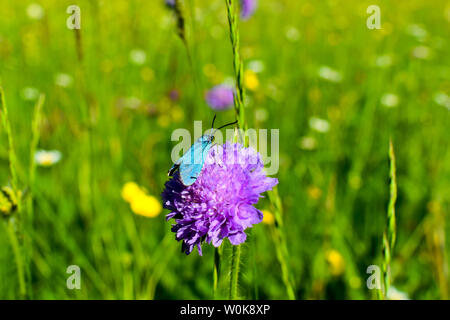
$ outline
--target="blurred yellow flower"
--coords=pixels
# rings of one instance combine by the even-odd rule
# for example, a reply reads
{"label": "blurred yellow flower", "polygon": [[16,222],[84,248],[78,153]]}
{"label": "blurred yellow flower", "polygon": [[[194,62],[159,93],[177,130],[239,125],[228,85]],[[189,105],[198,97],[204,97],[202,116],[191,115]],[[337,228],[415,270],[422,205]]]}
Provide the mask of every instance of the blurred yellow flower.
{"label": "blurred yellow flower", "polygon": [[152,69],[148,67],[145,67],[141,69],[140,74],[143,81],[149,82],[154,79],[155,75],[153,70]]}
{"label": "blurred yellow flower", "polygon": [[342,256],[337,250],[333,249],[327,251],[325,255],[328,262],[330,266],[330,271],[332,275],[337,276],[341,275],[344,271],[345,269],[345,265],[344,260]]}
{"label": "blurred yellow flower", "polygon": [[172,109],[172,113],[171,113],[173,121],[176,122],[181,122],[184,118],[184,113],[182,108],[178,106],[176,106]]}
{"label": "blurred yellow flower", "polygon": [[171,118],[167,115],[165,114],[161,114],[163,115],[158,116],[157,121],[158,125],[163,128],[167,128],[169,126],[171,122]]}
{"label": "blurred yellow flower", "polygon": [[122,198],[126,201],[130,203],[131,210],[135,213],[147,217],[155,217],[159,215],[162,210],[162,206],[158,199],[152,195],[148,195],[143,189],[134,182],[127,182],[123,187],[121,193]]}
{"label": "blurred yellow flower", "polygon": [[320,198],[322,194],[322,190],[319,188],[315,186],[309,186],[307,189],[307,193],[309,197],[310,198],[314,200],[318,200]]}
{"label": "blurred yellow flower", "polygon": [[121,192],[121,195],[124,200],[128,202],[132,202],[134,198],[135,198],[139,195],[144,193],[142,189],[134,182],[128,182],[124,184],[124,185]]}
{"label": "blurred yellow flower", "polygon": [[275,223],[275,219],[273,214],[270,211],[266,210],[261,210],[263,214],[263,218],[262,222],[269,225],[273,225]]}
{"label": "blurred yellow flower", "polygon": [[251,70],[247,69],[244,73],[244,83],[245,87],[252,91],[254,91],[258,89],[260,82],[259,84],[259,80],[255,72]]}
{"label": "blurred yellow flower", "polygon": [[[1,188],[0,193],[0,213],[1,213],[6,216],[14,212],[17,208],[17,199],[16,194],[11,187],[7,186]],[[20,198],[20,193],[19,196]]]}
{"label": "blurred yellow flower", "polygon": [[217,69],[214,64],[207,64],[203,66],[203,72],[210,82],[214,83],[218,83],[222,81],[223,77],[223,74],[219,71]]}
{"label": "blurred yellow flower", "polygon": [[161,213],[162,209],[162,205],[156,197],[142,193],[133,198],[130,204],[132,211],[136,214],[142,215],[143,216],[152,218],[157,216]]}

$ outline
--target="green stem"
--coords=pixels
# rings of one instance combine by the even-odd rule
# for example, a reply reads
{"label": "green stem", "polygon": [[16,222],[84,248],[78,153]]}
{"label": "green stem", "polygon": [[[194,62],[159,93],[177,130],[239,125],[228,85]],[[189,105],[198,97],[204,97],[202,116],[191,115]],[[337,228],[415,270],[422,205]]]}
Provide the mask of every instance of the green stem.
{"label": "green stem", "polygon": [[244,89],[243,80],[244,74],[243,69],[243,65],[240,54],[240,44],[238,26],[238,18],[236,2],[235,0],[225,0],[227,8],[229,26],[230,34],[230,39],[232,47],[233,57],[233,65],[235,73],[236,81],[236,93],[234,99],[234,104],[239,128],[247,129],[247,125],[245,120],[244,103]]}
{"label": "green stem", "polygon": [[[234,96],[234,104],[236,115],[238,122],[238,128],[247,129],[247,124],[245,120],[244,103],[243,69],[243,65],[240,54],[240,47],[238,25],[238,18],[236,2],[235,0],[225,0],[227,11],[229,25],[230,37],[233,55],[233,64],[236,80],[236,92]],[[240,257],[240,246],[233,246],[232,253],[230,272],[229,299],[237,299],[239,269]],[[246,141],[243,139],[244,146],[246,146]],[[239,134],[242,132],[238,129]]]}
{"label": "green stem", "polygon": [[[17,199],[17,217],[20,219],[21,213],[21,196],[18,192],[17,159],[14,146],[14,139],[12,133],[10,121],[8,114],[8,109],[5,101],[3,88],[0,86],[0,106],[2,122],[7,135],[9,147],[8,151],[9,157],[9,162],[11,177],[11,186]],[[18,273],[20,296],[25,299],[26,295],[26,285],[24,267],[23,259],[19,241],[16,233],[16,229],[20,235],[22,231],[20,220],[18,221],[15,229],[12,221],[16,221],[10,218],[8,222],[8,233],[10,242],[13,249],[17,271]]]}
{"label": "green stem", "polygon": [[17,170],[17,159],[14,146],[14,141],[8,114],[8,109],[5,102],[4,96],[4,92],[2,87],[0,87],[0,92],[1,114],[2,122],[6,132],[8,140],[9,148],[8,152],[9,156],[9,161],[11,176],[11,186],[15,193],[17,190],[17,186],[18,182],[17,173],[16,168]]}
{"label": "green stem", "polygon": [[390,197],[388,206],[387,217],[387,221],[385,230],[383,234],[383,263],[382,267],[384,284],[384,292],[378,296],[384,298],[387,296],[391,281],[391,274],[390,267],[392,256],[392,254],[396,239],[396,224],[395,205],[397,197],[396,165],[395,156],[392,140],[390,139],[389,143],[390,177]]}
{"label": "green stem", "polygon": [[240,245],[234,245],[232,248],[232,257],[230,271],[229,297],[230,300],[236,300],[238,295],[238,279],[240,260]]}
{"label": "green stem", "polygon": [[281,200],[279,196],[277,186],[273,190],[268,192],[270,202],[271,202],[274,208],[274,214],[276,223],[273,231],[273,235],[274,243],[278,260],[280,264],[283,282],[286,288],[287,293],[289,300],[295,300],[295,295],[294,290],[290,278],[290,274],[287,261],[288,253],[286,242],[284,235],[284,229],[282,215],[282,207]]}
{"label": "green stem", "polygon": [[26,286],[25,281],[24,266],[23,262],[19,243],[12,219],[9,219],[7,228],[9,240],[11,244],[17,269],[18,275],[19,286],[19,290],[21,298],[26,298]]}
{"label": "green stem", "polygon": [[221,262],[222,250],[222,245],[221,245],[217,248],[215,248],[214,253],[214,260],[213,279],[213,297],[216,298],[217,296],[217,292],[218,286],[220,279]]}

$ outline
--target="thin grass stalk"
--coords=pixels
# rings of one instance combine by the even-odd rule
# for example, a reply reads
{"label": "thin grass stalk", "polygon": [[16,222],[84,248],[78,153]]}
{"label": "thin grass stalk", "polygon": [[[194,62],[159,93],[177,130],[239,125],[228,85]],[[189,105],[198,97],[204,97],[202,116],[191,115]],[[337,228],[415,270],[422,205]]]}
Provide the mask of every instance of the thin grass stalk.
{"label": "thin grass stalk", "polygon": [[213,295],[214,299],[217,298],[217,292],[220,279],[221,271],[221,263],[222,249],[222,245],[218,246],[220,247],[214,249],[214,260],[213,279]]}
{"label": "thin grass stalk", "polygon": [[[17,157],[15,152],[14,139],[12,133],[10,122],[8,114],[8,109],[6,105],[4,96],[4,92],[2,87],[0,87],[0,98],[2,117],[2,123],[4,128],[7,135],[8,142],[9,146],[8,150],[9,160],[9,164],[11,176],[11,186],[17,196],[18,179],[17,170]],[[18,203],[20,202],[18,199]]]}
{"label": "thin grass stalk", "polygon": [[10,218],[7,223],[8,237],[12,247],[18,276],[20,298],[25,298],[27,293],[25,275],[23,253],[20,247],[20,241],[19,243],[18,233],[21,234],[20,216],[21,214],[21,197],[18,192],[17,159],[15,151],[15,146],[8,114],[8,109],[5,101],[3,88],[0,86],[0,106],[2,122],[4,128],[7,135],[8,145],[9,164],[11,176],[11,186],[16,197],[17,201],[17,211],[18,219]]}
{"label": "thin grass stalk", "polygon": [[238,297],[238,278],[240,263],[240,253],[241,249],[240,245],[233,245],[232,248],[232,255],[230,273],[229,297],[230,300],[236,300]]}
{"label": "thin grass stalk", "polygon": [[387,221],[384,233],[383,234],[383,268],[382,266],[384,285],[384,297],[386,297],[388,293],[391,281],[391,273],[390,268],[392,256],[392,252],[396,241],[396,224],[395,205],[397,197],[396,165],[395,160],[395,155],[393,146],[391,138],[389,142],[390,178],[390,198],[388,206],[387,215]]}
{"label": "thin grass stalk", "polygon": [[278,193],[278,188],[275,186],[273,190],[268,192],[270,202],[271,202],[274,208],[275,224],[273,232],[273,237],[278,261],[279,261],[281,269],[283,282],[286,288],[286,292],[290,300],[295,300],[295,294],[294,288],[291,281],[290,273],[287,262],[288,252],[286,242],[284,235],[284,226],[283,222],[282,215],[283,210],[281,200]]}
{"label": "thin grass stalk", "polygon": [[[201,100],[201,94],[200,77],[196,68],[193,57],[194,49],[192,49],[192,53],[188,42],[186,30],[186,21],[183,8],[180,0],[175,0],[175,4],[173,9],[176,18],[177,26],[177,33],[179,37],[182,41],[185,48],[188,60],[193,76],[193,81],[195,89],[195,98]],[[191,1],[189,1],[189,6],[190,16],[192,23],[192,27],[194,34],[196,34],[195,25],[195,12],[194,7]],[[191,121],[193,121],[194,111],[193,106],[195,105],[191,103],[187,105],[189,109],[188,115]],[[196,48],[193,45],[192,48]]]}
{"label": "thin grass stalk", "polygon": [[[229,25],[230,39],[232,47],[233,59],[233,64],[236,81],[236,91],[234,97],[234,108],[236,113],[236,117],[238,121],[238,128],[242,128],[246,131],[247,127],[245,118],[244,105],[243,67],[243,65],[240,54],[239,32],[238,27],[238,18],[236,2],[235,0],[225,0]],[[232,247],[232,255],[230,269],[229,299],[237,299],[239,269],[240,261],[240,245]],[[245,139],[244,142],[244,146],[247,146]],[[242,130],[237,130],[239,134]]]}
{"label": "thin grass stalk", "polygon": [[[233,63],[236,80],[236,93],[234,97],[234,105],[238,122],[238,127],[247,130],[248,127],[245,119],[244,102],[244,97],[245,95],[243,82],[244,80],[244,70],[242,60],[240,56],[240,41],[238,29],[238,23],[237,6],[235,0],[225,0],[227,8],[230,36],[233,54]],[[295,299],[294,292],[291,283],[290,285],[288,270],[285,257],[287,250],[283,238],[283,233],[279,228],[280,237],[279,250],[286,252],[280,256],[280,263],[285,271],[283,278],[285,278],[289,299]],[[277,192],[273,193],[269,191],[269,196],[272,195],[271,199],[275,201],[274,205],[281,209],[281,200]],[[282,222],[281,210],[278,213],[276,218],[281,229]],[[245,146],[248,141],[244,141]]]}
{"label": "thin grass stalk", "polygon": [[24,262],[21,248],[19,243],[15,226],[15,220],[11,217],[7,223],[8,237],[12,248],[18,275],[19,288],[20,298],[26,298],[27,291],[26,286],[24,266]]}
{"label": "thin grass stalk", "polygon": [[26,251],[25,258],[27,259],[26,268],[26,275],[29,284],[28,293],[30,299],[32,299],[30,260],[32,256],[32,242],[29,236],[33,228],[34,209],[33,202],[34,191],[35,185],[36,163],[34,159],[34,156],[36,152],[40,136],[41,111],[45,100],[45,95],[41,94],[36,104],[35,105],[32,123],[32,135],[29,158],[28,183],[28,197],[26,203],[26,218],[23,222],[26,231],[24,239]]}
{"label": "thin grass stalk", "polygon": [[45,95],[41,94],[36,104],[34,109],[34,113],[32,123],[32,138],[30,147],[29,162],[30,160],[28,173],[29,175],[29,195],[27,201],[27,207],[28,223],[31,223],[33,218],[33,194],[35,183],[36,167],[36,163],[34,157],[36,152],[40,137],[41,110],[45,100]]}
{"label": "thin grass stalk", "polygon": [[240,54],[240,43],[238,27],[238,18],[236,0],[225,0],[227,10],[229,26],[230,35],[230,39],[232,47],[233,57],[233,64],[236,80],[236,91],[234,97],[234,106],[238,123],[238,127],[246,130],[247,126],[245,118],[244,103],[244,93],[243,76],[244,78],[243,65],[242,60]]}

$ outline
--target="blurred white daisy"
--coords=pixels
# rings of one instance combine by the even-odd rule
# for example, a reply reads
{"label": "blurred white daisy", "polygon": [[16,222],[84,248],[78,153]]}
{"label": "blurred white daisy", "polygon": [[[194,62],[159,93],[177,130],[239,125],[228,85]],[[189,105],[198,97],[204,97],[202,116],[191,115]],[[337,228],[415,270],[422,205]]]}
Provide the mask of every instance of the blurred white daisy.
{"label": "blurred white daisy", "polygon": [[73,77],[68,74],[62,73],[58,73],[55,77],[55,84],[58,86],[66,88],[72,86],[73,82]]}
{"label": "blurred white daisy", "polygon": [[309,124],[310,128],[321,133],[325,133],[329,131],[330,127],[329,123],[327,120],[316,117],[311,117],[309,120]]}
{"label": "blurred white daisy", "polygon": [[29,18],[36,20],[39,20],[43,18],[45,14],[44,10],[42,6],[36,3],[31,3],[33,4],[28,5],[26,9],[26,12]]}
{"label": "blurred white daisy", "polygon": [[35,152],[34,159],[37,165],[48,167],[51,166],[59,162],[62,156],[61,152],[57,150],[39,150]]}
{"label": "blurred white daisy", "polygon": [[142,65],[146,62],[147,58],[146,52],[140,49],[132,49],[129,56],[131,62],[134,64],[138,65]]}
{"label": "blurred white daisy", "polygon": [[123,106],[124,107],[128,109],[137,109],[141,106],[142,102],[140,99],[134,96],[130,96],[130,97],[125,98],[121,101]]}
{"label": "blurred white daisy", "polygon": [[393,60],[391,56],[387,54],[383,55],[381,55],[377,57],[376,56],[375,65],[378,67],[383,68],[391,66],[393,62]]}
{"label": "blurred white daisy", "polygon": [[298,145],[301,149],[308,150],[314,150],[317,146],[317,142],[315,138],[314,137],[304,136],[299,140]]}
{"label": "blurred white daisy", "polygon": [[424,28],[419,25],[415,24],[413,24],[408,26],[406,31],[407,31],[408,34],[416,38],[417,40],[421,42],[425,40],[428,35],[428,33]]}
{"label": "blurred white daisy", "polygon": [[222,84],[232,87],[236,86],[235,85],[235,78],[230,76],[226,76],[222,82]]}
{"label": "blurred white daisy", "polygon": [[250,60],[247,65],[247,69],[251,70],[256,73],[260,73],[264,71],[265,67],[265,65],[263,61],[259,60]]}
{"label": "blurred white daisy", "polygon": [[319,77],[326,80],[336,83],[340,82],[342,80],[342,76],[338,71],[331,68],[327,66],[321,66],[318,71]]}
{"label": "blurred white daisy", "polygon": [[257,121],[263,122],[267,120],[268,116],[268,114],[267,110],[262,108],[259,108],[255,110],[255,117]]}
{"label": "blurred white daisy", "polygon": [[430,58],[431,54],[431,50],[429,47],[425,46],[418,46],[413,49],[412,54],[415,58],[422,59],[426,59]]}
{"label": "blurred white daisy", "polygon": [[300,33],[298,29],[294,27],[289,27],[286,31],[286,37],[289,41],[294,42],[298,41],[300,38]]}
{"label": "blurred white daisy", "polygon": [[33,87],[24,87],[21,92],[21,96],[24,100],[28,101],[32,101],[36,100],[39,96],[40,93],[38,89]]}
{"label": "blurred white daisy", "polygon": [[433,98],[435,102],[439,105],[443,106],[449,110],[450,110],[450,96],[443,92],[438,92],[434,94]]}
{"label": "blurred white daisy", "polygon": [[387,294],[387,298],[390,300],[410,300],[408,294],[399,290],[393,286],[390,286]]}
{"label": "blurred white daisy", "polygon": [[396,94],[390,93],[386,93],[382,95],[381,100],[381,104],[385,106],[390,108],[395,107],[399,104],[399,98]]}

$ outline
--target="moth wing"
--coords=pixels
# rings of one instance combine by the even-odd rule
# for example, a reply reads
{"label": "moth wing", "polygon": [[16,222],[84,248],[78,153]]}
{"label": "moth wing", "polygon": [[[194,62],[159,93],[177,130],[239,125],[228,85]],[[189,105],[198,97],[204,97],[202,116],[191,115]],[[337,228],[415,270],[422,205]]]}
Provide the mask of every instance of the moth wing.
{"label": "moth wing", "polygon": [[181,164],[186,163],[190,163],[190,160],[195,147],[198,142],[195,142],[183,155],[183,156],[178,159],[169,170],[168,172],[168,176],[172,176],[177,169],[179,169]]}
{"label": "moth wing", "polygon": [[180,177],[183,184],[187,186],[192,185],[197,179],[200,174],[207,156],[211,147],[211,142],[195,142],[186,154],[183,159],[179,166]]}

